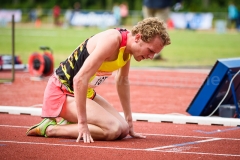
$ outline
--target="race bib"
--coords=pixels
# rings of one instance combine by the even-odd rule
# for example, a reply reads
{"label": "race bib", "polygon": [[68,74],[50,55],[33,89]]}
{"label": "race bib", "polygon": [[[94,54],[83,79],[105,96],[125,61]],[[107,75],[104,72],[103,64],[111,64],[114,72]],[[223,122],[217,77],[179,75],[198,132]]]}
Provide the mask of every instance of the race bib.
{"label": "race bib", "polygon": [[106,76],[95,76],[94,78],[90,83],[91,86],[94,87],[98,86],[105,81],[108,77]]}
{"label": "race bib", "polygon": [[90,80],[89,87],[92,88],[97,87],[98,86],[105,81],[108,77],[112,75],[112,72],[99,72],[99,70],[93,78],[92,76],[91,82]]}

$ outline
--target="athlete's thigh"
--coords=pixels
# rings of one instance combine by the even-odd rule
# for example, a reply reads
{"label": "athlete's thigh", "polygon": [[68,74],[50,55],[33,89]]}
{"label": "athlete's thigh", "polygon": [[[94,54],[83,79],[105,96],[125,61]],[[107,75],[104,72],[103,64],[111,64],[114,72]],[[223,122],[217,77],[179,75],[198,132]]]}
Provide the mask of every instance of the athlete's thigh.
{"label": "athlete's thigh", "polygon": [[[104,108],[94,101],[90,99],[87,99],[86,102],[87,121],[90,124],[96,125],[101,127],[102,128],[108,127],[108,125],[115,123],[120,123],[120,121],[114,116]],[[77,118],[77,109],[75,101],[75,98],[70,96],[67,96],[66,100],[62,108],[62,110],[59,116],[71,122],[76,123],[77,123],[78,119]]]}
{"label": "athlete's thigh", "polygon": [[[123,117],[124,116],[121,116],[117,110],[106,100],[104,98],[97,94],[94,99],[95,103],[96,102],[107,111],[117,118],[121,123],[122,125],[128,125],[126,121]],[[123,126],[125,127],[127,126]]]}

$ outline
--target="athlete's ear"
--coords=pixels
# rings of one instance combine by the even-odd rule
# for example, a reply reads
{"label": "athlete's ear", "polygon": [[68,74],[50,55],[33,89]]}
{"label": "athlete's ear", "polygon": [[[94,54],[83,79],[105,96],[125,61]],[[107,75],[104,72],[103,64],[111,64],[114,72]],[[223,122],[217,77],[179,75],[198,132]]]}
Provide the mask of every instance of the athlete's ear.
{"label": "athlete's ear", "polygon": [[135,42],[138,42],[141,38],[141,34],[139,33],[138,32],[135,36]]}

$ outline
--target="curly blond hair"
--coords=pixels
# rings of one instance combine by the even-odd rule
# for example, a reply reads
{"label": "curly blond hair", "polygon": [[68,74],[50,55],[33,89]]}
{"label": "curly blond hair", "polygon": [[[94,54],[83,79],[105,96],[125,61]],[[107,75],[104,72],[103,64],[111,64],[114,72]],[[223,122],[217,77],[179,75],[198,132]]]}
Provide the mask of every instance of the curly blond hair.
{"label": "curly blond hair", "polygon": [[144,42],[149,42],[156,36],[160,36],[160,37],[163,41],[164,42],[164,46],[167,45],[171,44],[171,41],[168,33],[165,26],[164,22],[155,17],[149,17],[151,18],[147,18],[139,22],[133,27],[131,32],[133,36],[139,33],[142,35],[141,38]]}

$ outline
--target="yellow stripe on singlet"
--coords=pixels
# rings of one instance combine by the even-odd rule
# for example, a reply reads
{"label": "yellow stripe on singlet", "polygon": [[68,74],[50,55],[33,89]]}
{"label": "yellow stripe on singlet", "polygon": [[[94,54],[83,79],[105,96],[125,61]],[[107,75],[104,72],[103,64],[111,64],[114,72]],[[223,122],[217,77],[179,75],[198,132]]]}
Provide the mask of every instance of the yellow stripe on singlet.
{"label": "yellow stripe on singlet", "polygon": [[62,69],[62,70],[64,73],[67,79],[69,80],[70,76],[67,72],[66,66],[65,65],[61,65]]}
{"label": "yellow stripe on singlet", "polygon": [[77,49],[74,53],[74,57],[77,62],[78,59],[78,54]]}

